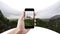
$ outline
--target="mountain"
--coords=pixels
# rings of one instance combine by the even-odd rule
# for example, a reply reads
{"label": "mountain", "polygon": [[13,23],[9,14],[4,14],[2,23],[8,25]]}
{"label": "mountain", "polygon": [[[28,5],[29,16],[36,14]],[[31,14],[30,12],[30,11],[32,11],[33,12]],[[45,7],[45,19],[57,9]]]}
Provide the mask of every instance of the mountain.
{"label": "mountain", "polygon": [[60,15],[56,15],[52,17],[51,18],[49,21],[50,26],[54,27],[58,27],[59,26],[60,28]]}
{"label": "mountain", "polygon": [[50,18],[54,20],[55,19],[56,19],[60,18],[60,15],[56,15]]}

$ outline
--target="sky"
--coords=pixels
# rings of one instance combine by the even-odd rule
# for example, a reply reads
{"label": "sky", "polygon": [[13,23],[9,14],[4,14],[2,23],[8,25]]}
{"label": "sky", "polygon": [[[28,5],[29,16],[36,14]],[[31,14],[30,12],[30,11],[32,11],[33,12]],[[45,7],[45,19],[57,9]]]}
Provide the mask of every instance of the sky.
{"label": "sky", "polygon": [[34,8],[35,9],[36,17],[37,18],[50,18],[55,15],[60,15],[60,1],[58,0],[0,0],[0,9],[6,18],[7,17],[9,19],[15,19],[19,18],[22,13],[23,12],[25,8]]}

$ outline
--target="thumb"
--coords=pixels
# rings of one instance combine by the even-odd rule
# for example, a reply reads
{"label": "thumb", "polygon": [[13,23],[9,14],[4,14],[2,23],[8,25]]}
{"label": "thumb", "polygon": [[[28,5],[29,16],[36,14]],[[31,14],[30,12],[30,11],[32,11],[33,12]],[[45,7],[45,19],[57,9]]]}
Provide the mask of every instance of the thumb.
{"label": "thumb", "polygon": [[18,29],[24,28],[24,13],[23,13],[18,20],[17,28],[20,28]]}

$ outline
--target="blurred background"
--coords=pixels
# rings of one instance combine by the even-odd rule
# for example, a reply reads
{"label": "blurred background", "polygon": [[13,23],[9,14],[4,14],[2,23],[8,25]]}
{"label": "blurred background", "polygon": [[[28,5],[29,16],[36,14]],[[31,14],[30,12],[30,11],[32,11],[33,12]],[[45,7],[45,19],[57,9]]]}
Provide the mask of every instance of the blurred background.
{"label": "blurred background", "polygon": [[30,1],[26,0],[0,0],[0,33],[5,31],[16,27],[17,26],[17,22],[20,16],[24,10],[24,8],[34,8],[35,10],[36,15],[37,25],[35,26],[43,27],[49,29],[50,29],[59,33],[60,33],[60,1],[58,0],[39,0],[41,1],[37,0],[28,0]]}

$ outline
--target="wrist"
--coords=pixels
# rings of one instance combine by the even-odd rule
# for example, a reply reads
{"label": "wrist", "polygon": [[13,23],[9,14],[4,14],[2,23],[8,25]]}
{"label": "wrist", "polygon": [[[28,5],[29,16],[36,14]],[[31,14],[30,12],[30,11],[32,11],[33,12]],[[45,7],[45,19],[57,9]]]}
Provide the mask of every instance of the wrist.
{"label": "wrist", "polygon": [[16,30],[16,34],[25,34],[27,32],[25,30],[21,30],[18,28],[16,28],[17,32]]}

